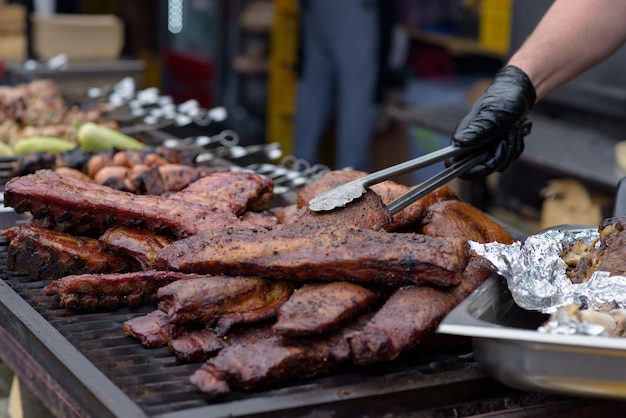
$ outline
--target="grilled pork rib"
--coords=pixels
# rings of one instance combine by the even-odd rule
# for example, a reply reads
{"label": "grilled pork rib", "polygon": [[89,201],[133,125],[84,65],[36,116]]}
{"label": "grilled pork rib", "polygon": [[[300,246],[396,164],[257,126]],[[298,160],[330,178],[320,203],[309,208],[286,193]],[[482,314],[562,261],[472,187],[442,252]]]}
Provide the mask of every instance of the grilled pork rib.
{"label": "grilled pork rib", "polygon": [[253,343],[229,345],[205,363],[189,379],[198,389],[210,397],[216,397],[229,393],[231,387],[249,389],[268,387],[297,378],[308,378],[328,373],[336,366],[349,360],[350,354],[346,334],[361,325],[361,321],[357,321],[342,330],[320,338],[286,339],[275,337],[266,338]]}
{"label": "grilled pork rib", "polygon": [[274,329],[277,334],[285,336],[300,336],[320,334],[336,330],[350,321],[367,309],[372,309],[380,294],[353,283],[339,282],[306,285],[294,291],[294,294],[278,309],[277,321],[274,325]]}
{"label": "grilled pork rib", "polygon": [[206,205],[240,216],[247,211],[259,211],[268,208],[272,202],[273,192],[273,181],[255,174],[241,171],[242,172],[217,172],[197,180],[181,191],[170,196],[169,198]]}
{"label": "grilled pork rib", "polygon": [[118,274],[86,274],[65,276],[50,283],[44,289],[46,296],[58,295],[60,299],[59,307],[75,309],[90,310],[103,308],[112,309],[122,306],[129,306],[133,307],[145,304],[156,304],[157,289],[174,281],[192,279],[202,277],[198,275],[166,271],[143,271]]}
{"label": "grilled pork rib", "polygon": [[219,335],[224,335],[233,324],[256,322],[275,316],[278,309],[289,297],[293,291],[293,286],[290,282],[266,280],[254,277],[208,276],[196,279],[174,282],[159,289],[157,295],[160,301],[159,308],[168,314],[169,321],[173,323],[181,323],[194,322],[211,325]]}
{"label": "grilled pork rib", "polygon": [[207,328],[190,331],[178,337],[171,339],[168,344],[170,348],[178,358],[185,361],[194,362],[204,361],[213,356],[221,350],[227,345],[227,340],[217,335],[214,330]]}
{"label": "grilled pork rib", "polygon": [[[398,231],[417,226],[424,215],[427,207],[437,202],[449,200],[459,200],[458,196],[447,186],[442,186],[400,211],[394,215],[392,221],[385,225],[384,229],[388,231]],[[359,171],[349,170],[335,170],[327,173],[317,179],[313,180],[305,185],[298,194],[297,199],[297,204],[299,208],[308,207],[309,202],[317,195],[334,187],[365,176],[367,173]],[[382,205],[387,205],[410,190],[411,188],[390,180],[387,180],[371,186],[372,191],[382,198]]]}
{"label": "grilled pork rib", "polygon": [[42,228],[24,225],[11,228],[3,232],[10,240],[7,255],[7,268],[12,271],[16,271],[27,274],[32,280],[50,280],[73,274],[94,273],[118,273],[137,269],[137,265],[134,260],[119,253],[108,251],[97,239],[75,236]]}
{"label": "grilled pork rib", "polygon": [[168,345],[178,358],[185,361],[196,362],[204,361],[214,356],[222,349],[228,346],[235,345],[243,345],[254,344],[273,336],[272,328],[268,322],[251,324],[248,326],[240,326],[232,329],[226,336],[220,337],[214,331],[209,328],[182,333],[175,338],[171,339]]}
{"label": "grilled pork rib", "polygon": [[106,231],[99,239],[101,243],[107,247],[120,253],[125,254],[135,260],[142,270],[149,270],[153,268],[154,262],[159,250],[175,241],[170,237],[153,233],[145,229],[122,227],[112,227]]}
{"label": "grilled pork rib", "polygon": [[184,327],[177,324],[170,323],[166,313],[158,309],[145,315],[135,317],[124,322],[122,328],[125,333],[130,336],[139,340],[146,348],[151,348],[167,346],[171,340],[181,333]]}
{"label": "grilled pork rib", "polygon": [[427,286],[407,286],[398,289],[364,327],[348,336],[351,348],[352,360],[355,364],[365,364],[392,360],[404,353],[415,348],[426,336],[430,335],[444,317],[493,273],[493,266],[485,259],[473,256],[463,274],[463,281],[457,286],[444,289]]}
{"label": "grilled pork rib", "polygon": [[446,286],[458,284],[461,280],[461,274],[468,260],[468,245],[466,241],[455,239],[434,238],[418,234],[389,233],[349,227],[319,228],[302,225],[291,224],[279,226],[272,230],[261,230],[205,231],[194,236],[177,241],[161,250],[155,261],[155,267],[162,269],[209,274],[252,275],[268,278],[299,281],[333,281],[340,280],[387,285],[400,285],[410,283],[430,283]]}
{"label": "grilled pork rib", "polygon": [[307,207],[300,208],[287,222],[289,224],[296,224],[334,229],[339,225],[355,227],[373,230],[380,230],[392,222],[392,215],[384,204],[379,196],[370,190],[368,190],[356,201],[349,204],[344,208],[339,208],[332,211],[316,212],[312,211]]}
{"label": "grilled pork rib", "polygon": [[21,213],[29,211],[43,227],[87,235],[99,235],[112,226],[145,227],[159,233],[169,233],[179,237],[189,236],[208,229],[225,229],[231,227],[245,228],[254,226],[238,219],[236,215],[203,205],[183,200],[140,195],[114,190],[108,187],[84,182],[70,176],[64,176],[50,170],[40,170],[36,173],[11,179],[5,186],[5,205],[14,208],[16,212]]}
{"label": "grilled pork rib", "polygon": [[449,200],[430,205],[426,210],[424,218],[421,224],[421,232],[426,235],[442,237],[455,237],[480,243],[499,242],[505,244],[510,244],[515,241],[508,232],[501,226],[486,215],[480,210],[466,202],[460,201]]}

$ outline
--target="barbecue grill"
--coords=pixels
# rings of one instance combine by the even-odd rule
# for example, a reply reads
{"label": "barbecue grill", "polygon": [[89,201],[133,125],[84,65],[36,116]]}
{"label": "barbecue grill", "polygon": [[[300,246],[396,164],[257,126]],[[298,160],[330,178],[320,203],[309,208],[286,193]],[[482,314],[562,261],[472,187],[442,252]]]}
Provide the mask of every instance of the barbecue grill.
{"label": "barbecue grill", "polygon": [[[485,415],[533,416],[537,413],[570,416],[584,410],[592,413],[626,411],[626,404],[573,398],[559,395],[527,393],[504,386],[491,379],[474,359],[469,341],[455,339],[445,350],[421,349],[393,362],[360,367],[344,367],[327,376],[295,381],[256,391],[235,390],[224,398],[208,399],[187,380],[201,364],[179,361],[169,348],[147,348],[121,330],[125,320],[151,312],[153,307],[84,313],[59,308],[57,299],[44,296],[43,289],[50,280],[34,281],[22,274],[6,270],[8,239],[0,238],[0,356],[46,405],[56,415],[66,417],[248,417],[411,417],[426,416],[459,417]],[[12,212],[4,212],[9,225],[21,221]],[[281,197],[291,201],[294,196],[287,193]]]}
{"label": "barbecue grill", "polygon": [[[224,398],[208,399],[187,380],[200,364],[181,361],[167,348],[148,348],[122,331],[122,324],[129,319],[149,313],[154,307],[82,313],[59,308],[57,299],[45,296],[43,290],[49,281],[33,281],[25,275],[8,271],[6,264],[8,239],[0,237],[0,357],[55,415],[62,417],[158,417],[167,418],[258,417],[315,418],[395,417],[404,418],[430,416],[443,417],[498,416],[524,417],[541,415],[555,417],[593,416],[626,413],[626,403],[594,400],[557,395],[523,392],[503,385],[490,378],[474,359],[469,339],[456,339],[445,350],[429,344],[395,361],[361,367],[345,366],[326,376],[294,381],[256,391],[234,390]],[[280,198],[293,201],[293,191],[319,172],[307,168],[298,175],[297,164],[270,167],[262,150],[235,159],[239,168],[252,170],[277,179],[280,183]],[[0,227],[8,227],[21,220],[13,212],[0,212]],[[152,131],[158,142],[168,135]]]}

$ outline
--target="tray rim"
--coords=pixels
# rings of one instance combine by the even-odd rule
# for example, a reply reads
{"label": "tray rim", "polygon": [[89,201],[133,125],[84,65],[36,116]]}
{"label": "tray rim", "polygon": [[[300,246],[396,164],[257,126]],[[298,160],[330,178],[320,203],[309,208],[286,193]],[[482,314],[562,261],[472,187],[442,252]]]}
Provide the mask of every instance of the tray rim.
{"label": "tray rim", "polygon": [[438,333],[466,336],[476,338],[506,340],[519,343],[534,343],[564,346],[574,348],[589,348],[622,351],[626,352],[626,338],[596,336],[549,334],[537,331],[496,324],[475,317],[471,311],[475,304],[482,303],[481,297],[493,287],[498,285],[497,280],[505,280],[496,274],[489,278],[467,298],[456,307],[446,316],[437,329]]}

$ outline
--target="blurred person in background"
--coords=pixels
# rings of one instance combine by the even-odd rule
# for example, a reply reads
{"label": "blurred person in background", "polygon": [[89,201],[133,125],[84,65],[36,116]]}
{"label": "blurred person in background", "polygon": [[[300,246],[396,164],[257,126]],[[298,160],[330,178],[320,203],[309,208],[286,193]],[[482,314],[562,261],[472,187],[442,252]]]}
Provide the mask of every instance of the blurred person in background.
{"label": "blurred person in background", "polygon": [[[470,147],[494,140],[489,156],[461,177],[467,179],[480,179],[496,171],[504,171],[524,150],[523,136],[515,128],[523,122],[534,104],[552,91],[608,58],[626,42],[626,1],[602,0],[556,0],[523,44],[511,57],[505,66],[498,72],[485,92],[474,104],[458,126],[451,142],[461,147]],[[462,155],[447,162],[447,164],[459,159]]]}
{"label": "blurred person in background", "polygon": [[390,34],[391,0],[299,0],[301,15],[301,56],[295,120],[295,156],[314,164],[320,162],[320,145],[334,114],[336,123],[333,157],[335,167],[339,169],[348,167],[358,170],[371,171],[371,148],[378,116],[386,67]]}

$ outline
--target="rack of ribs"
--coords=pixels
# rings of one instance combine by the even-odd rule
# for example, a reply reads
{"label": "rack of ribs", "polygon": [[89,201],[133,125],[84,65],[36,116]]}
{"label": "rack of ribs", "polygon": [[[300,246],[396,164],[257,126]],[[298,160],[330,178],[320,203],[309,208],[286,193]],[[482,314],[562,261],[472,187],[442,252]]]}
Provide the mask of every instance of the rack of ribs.
{"label": "rack of ribs", "polygon": [[141,271],[135,272],[112,274],[82,274],[65,276],[49,283],[44,289],[44,293],[48,296],[58,295],[60,299],[59,307],[84,310],[107,309],[113,309],[123,306],[135,307],[145,304],[157,304],[157,290],[165,285],[178,280],[186,280],[201,277],[200,275],[166,271]]}
{"label": "rack of ribs", "polygon": [[133,259],[123,254],[108,250],[96,239],[85,237],[79,237],[38,227],[22,225],[3,230],[3,234],[11,240],[7,251],[7,269],[27,274],[33,280],[53,280],[67,275],[89,273],[117,273],[137,270],[137,264]]}
{"label": "rack of ribs", "polygon": [[291,295],[293,291],[293,284],[285,281],[266,280],[255,277],[217,276],[208,276],[195,279],[175,282],[158,289],[157,294],[159,301],[159,309],[166,312],[171,323],[182,323],[197,322],[212,326],[219,335],[224,335],[233,324],[256,322],[275,316],[277,310]]}
{"label": "rack of ribs", "polygon": [[220,231],[205,231],[188,238],[177,241],[159,251],[154,268],[208,274],[251,275],[267,278],[304,282],[309,281],[333,281],[342,280],[374,284],[394,285],[431,283],[444,286],[460,284],[461,274],[468,260],[469,254],[468,244],[465,240],[430,237],[418,234],[392,233],[336,225],[333,229],[294,224],[283,224],[271,230],[259,229]]}
{"label": "rack of ribs", "polygon": [[480,243],[499,242],[505,244],[510,244],[515,241],[506,230],[483,212],[469,203],[461,201],[449,200],[448,201],[438,202],[431,205],[426,208],[424,217],[421,223],[421,232],[427,235],[443,237],[455,237]]}
{"label": "rack of ribs", "polygon": [[5,186],[5,205],[13,208],[18,213],[30,212],[38,224],[47,228],[83,235],[97,236],[112,226],[146,227],[160,233],[170,233],[177,237],[189,236],[207,229],[247,228],[255,225],[240,220],[235,214],[184,199],[165,198],[158,196],[138,195],[83,181],[68,175],[63,175],[51,170],[40,170],[32,174],[11,179]]}

